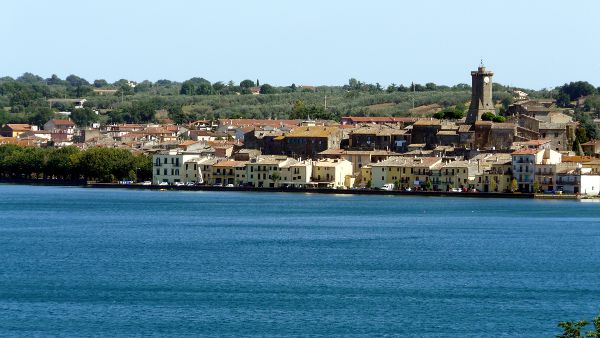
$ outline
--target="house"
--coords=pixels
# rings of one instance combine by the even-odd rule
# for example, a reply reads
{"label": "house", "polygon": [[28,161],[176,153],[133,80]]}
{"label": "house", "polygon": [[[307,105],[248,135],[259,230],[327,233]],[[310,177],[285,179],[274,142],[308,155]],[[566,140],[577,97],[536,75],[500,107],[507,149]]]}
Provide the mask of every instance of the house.
{"label": "house", "polygon": [[75,124],[71,120],[65,119],[52,119],[50,120],[44,124],[43,129],[49,131],[54,132],[58,132],[72,135],[74,132]]}
{"label": "house", "polygon": [[433,189],[436,190],[448,191],[453,188],[470,189],[474,189],[476,182],[476,176],[481,174],[481,167],[479,162],[466,160],[464,161],[451,161],[444,164],[439,169],[439,174],[434,177],[439,179],[433,179]]}
{"label": "house", "polygon": [[284,156],[270,156],[262,155],[250,161],[246,164],[246,185],[254,187],[276,187],[280,185],[281,177],[280,167],[282,167],[290,163],[295,163],[295,160]]}
{"label": "house", "polygon": [[481,154],[481,157],[475,157],[471,160],[477,161],[482,169],[476,176],[475,188],[479,191],[486,192],[505,192],[510,191],[512,179],[512,158],[511,154],[500,153],[496,154]]}
{"label": "house", "polygon": [[562,170],[556,173],[556,187],[558,191],[562,191],[565,193],[576,194],[580,194],[592,196],[597,196],[600,192],[600,174],[593,174],[589,168],[584,168],[580,165],[574,169]]}
{"label": "house", "polygon": [[534,192],[534,186],[536,169],[539,165],[540,169],[544,165],[551,165],[561,163],[561,155],[560,153],[550,149],[538,149],[524,148],[515,151],[510,155],[512,156],[513,176],[517,181],[519,191],[524,192]]}
{"label": "house", "polygon": [[322,160],[313,161],[312,165],[312,176],[311,181],[317,184],[317,186],[333,188],[350,188],[352,185],[349,177],[353,176],[352,163],[344,159],[320,159]]}
{"label": "house", "polygon": [[158,153],[153,155],[152,161],[153,165],[153,184],[158,184],[164,182],[171,184],[178,182],[186,183],[190,182],[195,183],[202,183],[204,180],[202,168],[204,162],[211,159],[205,158],[201,158],[199,153],[191,152],[185,152],[179,149],[175,149]]}
{"label": "house", "polygon": [[312,127],[298,127],[287,133],[282,136],[274,138],[274,141],[283,144],[283,149],[286,155],[294,157],[309,158],[314,158],[321,152],[328,149],[339,148],[343,133],[340,128],[327,126],[316,126]]}
{"label": "house", "polygon": [[368,183],[370,180],[370,186],[376,188],[381,188],[388,184],[394,184],[396,188],[402,187],[402,182],[408,182],[408,178],[406,175],[406,171],[405,167],[407,162],[412,160],[404,157],[391,157],[391,158],[375,163],[373,163],[369,166],[370,170],[361,171],[361,182]]}
{"label": "house", "polygon": [[592,140],[582,144],[581,145],[583,151],[586,155],[595,156],[597,157],[600,156],[600,140]]}
{"label": "house", "polygon": [[391,127],[387,125],[377,125],[367,125],[356,128],[349,132],[349,149],[364,150],[374,150],[379,149],[397,151],[406,151],[406,147],[410,142],[410,135],[405,129]]}
{"label": "house", "polygon": [[386,150],[356,150],[334,149],[329,149],[318,153],[319,158],[345,159],[351,162],[353,166],[353,172],[358,173],[363,166],[385,160],[392,157],[401,155],[398,153]]}
{"label": "house", "polygon": [[212,178],[210,184],[223,186],[231,184],[237,186],[242,185],[246,180],[246,166],[247,162],[245,161],[224,160],[217,163],[212,166]]}
{"label": "house", "polygon": [[17,137],[21,134],[28,131],[37,130],[37,128],[28,124],[7,124],[0,128],[0,136],[5,137]]}

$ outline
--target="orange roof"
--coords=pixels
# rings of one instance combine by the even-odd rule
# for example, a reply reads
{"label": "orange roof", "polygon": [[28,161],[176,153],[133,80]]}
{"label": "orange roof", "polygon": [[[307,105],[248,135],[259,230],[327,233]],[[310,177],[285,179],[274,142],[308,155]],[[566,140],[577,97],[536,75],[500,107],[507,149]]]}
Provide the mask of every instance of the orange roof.
{"label": "orange roof", "polygon": [[14,131],[27,131],[31,130],[31,125],[27,124],[6,124],[6,127],[8,127]]}
{"label": "orange roof", "polygon": [[540,151],[544,151],[543,150],[527,148],[522,148],[524,149],[519,149],[513,152],[512,155],[529,155],[536,154]]}
{"label": "orange roof", "polygon": [[246,162],[244,161],[234,161],[226,160],[217,163],[212,166],[215,167],[236,167],[240,166],[245,165]]}
{"label": "orange roof", "polygon": [[524,143],[524,144],[529,145],[538,146],[546,144],[550,142],[550,140],[541,140],[537,139],[539,140],[530,140]]}
{"label": "orange roof", "polygon": [[562,158],[562,162],[578,162],[576,163],[588,162],[592,161],[596,158],[589,156],[564,156],[563,154]]}
{"label": "orange roof", "polygon": [[359,117],[349,116],[341,118],[351,120],[354,122],[361,123],[387,122],[391,123],[402,122],[416,122],[419,118],[411,117]]}

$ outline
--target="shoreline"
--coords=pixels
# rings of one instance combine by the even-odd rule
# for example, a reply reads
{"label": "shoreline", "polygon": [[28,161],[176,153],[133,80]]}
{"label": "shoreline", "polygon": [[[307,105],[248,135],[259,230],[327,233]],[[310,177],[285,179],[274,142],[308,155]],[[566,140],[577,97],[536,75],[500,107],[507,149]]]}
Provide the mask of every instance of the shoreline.
{"label": "shoreline", "polygon": [[[204,186],[165,186],[133,184],[97,183],[91,183],[84,180],[75,181],[63,180],[21,179],[0,179],[0,184],[33,185],[64,186],[90,188],[111,188],[122,189],[172,191],[206,191],[229,192],[274,192],[297,193],[333,194],[356,195],[381,195],[404,196],[443,197],[482,198],[503,198],[532,199],[536,198],[536,194],[530,193],[496,193],[474,192],[452,192],[430,191],[413,191],[409,192],[403,191],[345,189],[311,188],[267,188],[245,187],[226,187]],[[569,195],[562,195],[559,199],[569,199]],[[554,195],[547,195],[551,199]],[[575,199],[574,195],[571,199]]]}

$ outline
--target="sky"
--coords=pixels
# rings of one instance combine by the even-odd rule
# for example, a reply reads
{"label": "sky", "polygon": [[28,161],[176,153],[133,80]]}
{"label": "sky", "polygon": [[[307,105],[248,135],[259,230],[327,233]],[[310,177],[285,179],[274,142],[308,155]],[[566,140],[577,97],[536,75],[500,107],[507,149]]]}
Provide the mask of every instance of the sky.
{"label": "sky", "polygon": [[495,72],[494,81],[507,85],[534,89],[551,88],[572,81],[585,80],[600,87],[600,22],[600,1],[509,0],[497,1],[474,0],[366,1],[340,0],[306,0],[302,1],[268,0],[189,1],[179,0],[158,1],[116,0],[88,1],[3,0],[0,4],[0,76],[17,77],[26,71],[46,77],[56,74],[62,78],[74,73],[90,81],[102,78],[112,82],[122,78],[136,81],[165,79],[181,81],[194,77],[203,77],[211,81],[238,82],[246,78],[276,85],[344,85],[352,77],[366,83],[402,84],[434,82],[449,85],[470,82],[470,71],[476,69],[482,59],[487,68]]}

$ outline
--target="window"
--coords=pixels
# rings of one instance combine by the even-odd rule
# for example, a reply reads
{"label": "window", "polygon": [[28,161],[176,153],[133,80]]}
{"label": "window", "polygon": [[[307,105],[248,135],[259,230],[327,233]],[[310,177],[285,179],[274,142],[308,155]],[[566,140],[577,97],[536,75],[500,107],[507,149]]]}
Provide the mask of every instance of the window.
{"label": "window", "polygon": [[156,169],[156,175],[160,175],[160,169]]}
{"label": "window", "polygon": [[168,175],[168,174],[166,167],[163,171],[164,175]]}

